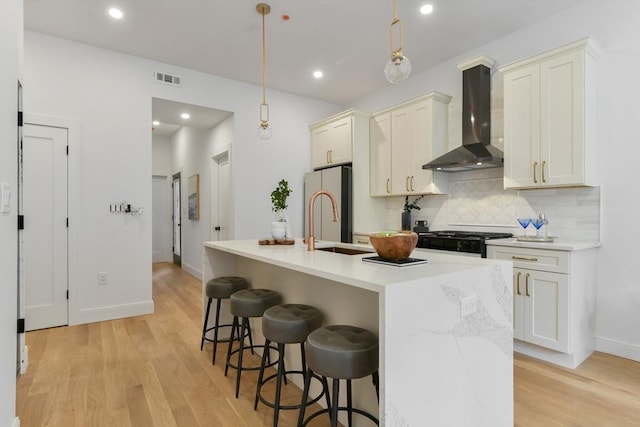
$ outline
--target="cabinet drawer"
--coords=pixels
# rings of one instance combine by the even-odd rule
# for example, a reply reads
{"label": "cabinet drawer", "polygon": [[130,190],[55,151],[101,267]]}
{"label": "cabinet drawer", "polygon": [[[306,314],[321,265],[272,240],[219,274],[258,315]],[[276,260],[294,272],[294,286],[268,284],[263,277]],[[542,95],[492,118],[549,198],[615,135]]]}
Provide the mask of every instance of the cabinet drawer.
{"label": "cabinet drawer", "polygon": [[368,234],[354,233],[353,234],[353,242],[354,244],[358,244],[371,245],[369,236]]}
{"label": "cabinet drawer", "polygon": [[512,261],[515,268],[519,268],[569,274],[570,273],[569,262],[570,253],[565,251],[513,247],[489,246],[487,254],[489,258]]}

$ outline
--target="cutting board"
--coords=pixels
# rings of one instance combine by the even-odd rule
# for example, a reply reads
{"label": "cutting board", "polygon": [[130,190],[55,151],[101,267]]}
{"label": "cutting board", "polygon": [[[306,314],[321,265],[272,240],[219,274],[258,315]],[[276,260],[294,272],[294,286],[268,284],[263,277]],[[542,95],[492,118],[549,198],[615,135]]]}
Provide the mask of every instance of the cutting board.
{"label": "cutting board", "polygon": [[293,239],[276,240],[274,239],[262,239],[258,240],[258,245],[291,245],[295,244],[295,240]]}

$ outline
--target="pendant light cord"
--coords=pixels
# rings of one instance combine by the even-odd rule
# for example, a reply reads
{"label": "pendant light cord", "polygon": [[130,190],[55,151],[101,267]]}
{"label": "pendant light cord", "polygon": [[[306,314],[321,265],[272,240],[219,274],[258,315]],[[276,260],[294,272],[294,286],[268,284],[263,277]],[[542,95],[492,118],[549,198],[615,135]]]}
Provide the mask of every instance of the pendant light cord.
{"label": "pendant light cord", "polygon": [[263,104],[266,104],[266,43],[265,38],[266,40],[265,23],[265,13],[262,13],[262,78],[263,100]]}

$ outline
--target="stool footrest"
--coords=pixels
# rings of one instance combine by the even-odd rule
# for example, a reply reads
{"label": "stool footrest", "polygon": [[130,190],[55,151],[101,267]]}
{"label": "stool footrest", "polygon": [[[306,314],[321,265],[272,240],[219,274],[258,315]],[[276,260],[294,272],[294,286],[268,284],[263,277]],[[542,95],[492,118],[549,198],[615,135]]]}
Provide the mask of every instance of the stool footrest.
{"label": "stool footrest", "polygon": [[[271,402],[267,400],[262,396],[261,391],[262,387],[269,381],[273,379],[277,378],[277,373],[275,373],[262,380],[262,383],[259,383],[257,387],[257,395],[260,401],[267,406],[271,408],[275,408],[275,403]],[[280,405],[278,409],[285,410],[300,409],[303,404],[297,404],[293,405]],[[319,392],[321,393],[305,404],[310,405],[318,402],[323,396],[323,392]],[[304,377],[305,373],[304,371],[296,370],[289,371],[284,372],[285,377],[290,374],[298,374]],[[322,378],[314,373],[312,377],[316,379],[322,383]]]}
{"label": "stool footrest", "polygon": [[[247,346],[243,348],[243,351],[247,351],[249,350],[253,351],[254,349],[263,348],[264,350],[265,346],[263,345],[256,345],[252,346]],[[242,366],[242,371],[260,370],[261,366],[261,365],[248,367]],[[277,359],[269,364],[265,365],[265,367],[272,367],[279,363]],[[230,368],[238,369],[237,364],[233,364],[230,360],[227,364]],[[238,348],[231,351],[228,356],[230,356],[239,352],[241,350]],[[271,350],[278,351],[277,347],[269,346],[268,349]],[[225,376],[228,374],[225,372]]]}
{"label": "stool footrest", "polygon": [[[230,324],[221,324],[223,325],[213,326],[205,330],[204,333],[204,341],[210,342],[214,342],[214,338],[207,338],[206,334],[217,329],[219,329],[225,327],[231,327],[234,325]],[[226,337],[228,338],[220,338],[216,341],[221,342],[229,342],[230,337]],[[238,339],[234,338],[234,341]]]}
{"label": "stool footrest", "polygon": [[[379,425],[378,419],[371,414],[363,410],[356,408],[351,408],[351,412],[357,414],[367,417],[377,425]],[[318,416],[326,413],[330,413],[331,408],[327,408],[315,412],[308,417],[302,424],[302,427],[306,426],[311,420]],[[342,407],[340,406],[336,409],[339,411],[348,412],[350,408],[346,407]]]}

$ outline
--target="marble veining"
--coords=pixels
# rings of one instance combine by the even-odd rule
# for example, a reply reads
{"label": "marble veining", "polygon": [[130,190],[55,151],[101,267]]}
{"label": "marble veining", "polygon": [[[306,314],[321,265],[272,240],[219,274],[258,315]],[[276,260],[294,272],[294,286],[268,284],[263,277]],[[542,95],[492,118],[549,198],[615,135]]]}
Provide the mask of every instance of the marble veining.
{"label": "marble veining", "polygon": [[[460,321],[447,331],[443,333],[450,334],[457,338],[478,337],[490,341],[496,346],[511,360],[513,356],[512,347],[512,334],[510,326],[508,328],[503,324],[495,320],[489,313],[481,299],[477,298],[477,311],[469,315],[460,318]],[[440,285],[449,301],[457,306],[460,306],[460,300],[468,295],[456,288],[451,287],[444,285]]]}

